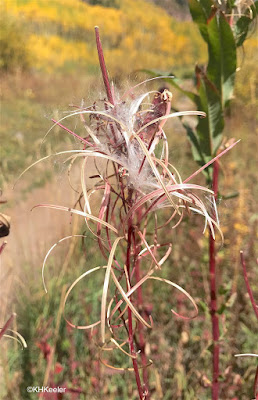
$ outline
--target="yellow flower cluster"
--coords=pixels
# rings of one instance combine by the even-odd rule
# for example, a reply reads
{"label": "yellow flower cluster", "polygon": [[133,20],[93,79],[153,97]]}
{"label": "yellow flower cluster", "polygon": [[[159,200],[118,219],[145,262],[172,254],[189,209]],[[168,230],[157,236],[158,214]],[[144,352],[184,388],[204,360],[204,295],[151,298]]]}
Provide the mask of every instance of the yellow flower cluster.
{"label": "yellow flower cluster", "polygon": [[192,66],[196,61],[204,62],[206,55],[206,51],[196,27],[191,22],[179,22],[167,15],[165,11],[144,0],[120,0],[118,9],[90,5],[80,0],[5,0],[6,10],[18,18],[23,19],[31,32],[28,39],[29,45],[35,61],[35,67],[49,71],[66,67],[72,63],[77,63],[83,66],[87,65],[92,67],[97,64],[97,58],[95,54],[94,26],[98,24],[102,37],[103,45],[108,64],[113,73],[128,73],[138,68],[152,68],[165,69],[169,71],[176,67],[182,67]]}

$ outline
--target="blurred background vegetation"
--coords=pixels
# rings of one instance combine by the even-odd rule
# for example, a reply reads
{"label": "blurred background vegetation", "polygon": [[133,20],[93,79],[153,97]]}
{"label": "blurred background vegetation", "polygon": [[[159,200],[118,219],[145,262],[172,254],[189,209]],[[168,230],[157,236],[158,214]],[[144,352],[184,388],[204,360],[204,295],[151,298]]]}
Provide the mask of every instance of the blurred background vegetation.
{"label": "blurred background vegetation", "polygon": [[[94,37],[94,25],[100,27],[107,65],[115,84],[120,88],[127,88],[146,77],[136,70],[143,68],[175,73],[178,77],[189,78],[189,88],[195,63],[206,63],[207,49],[191,19],[186,1],[80,0],[0,0],[1,14],[0,21],[1,127],[0,186],[8,202],[1,206],[4,213],[12,217],[11,233],[2,256],[1,285],[2,323],[13,310],[18,314],[16,326],[28,342],[28,349],[22,350],[6,339],[1,341],[0,397],[4,399],[35,399],[26,392],[26,386],[41,385],[45,381],[72,389],[63,399],[137,399],[133,378],[130,373],[120,374],[108,370],[99,363],[95,344],[86,332],[68,329],[63,319],[59,319],[59,307],[63,285],[69,284],[88,268],[96,265],[100,262],[94,250],[94,239],[89,237],[86,242],[76,239],[64,241],[49,259],[46,275],[49,289],[48,295],[44,295],[40,276],[42,262],[49,247],[63,236],[83,232],[80,223],[53,212],[40,212],[35,216],[28,213],[32,206],[42,201],[72,206],[77,196],[71,195],[64,168],[59,161],[42,163],[24,177],[15,191],[11,190],[12,185],[24,168],[41,157],[61,149],[72,148],[77,144],[56,127],[43,144],[42,139],[51,125],[50,119],[61,117],[70,104],[79,104],[83,98],[86,105],[103,96]],[[239,51],[235,98],[226,121],[226,136],[243,140],[222,162],[222,199],[219,209],[225,242],[219,253],[219,271],[221,330],[221,373],[222,399],[252,399],[254,375],[256,366],[254,359],[235,359],[234,354],[242,352],[257,353],[257,325],[246,292],[239,263],[239,250],[245,251],[249,274],[256,299],[258,294],[255,239],[257,239],[257,215],[254,207],[257,196],[257,137],[255,113],[257,106],[257,46],[254,32]],[[171,317],[171,292],[152,289],[154,330],[148,334],[148,347],[154,366],[150,370],[153,399],[210,399],[211,349],[207,256],[207,241],[201,234],[202,229],[198,219],[185,220],[175,232],[166,232],[174,238],[172,255],[163,270],[163,276],[180,284],[197,300],[200,310],[198,318],[188,323]],[[103,278],[100,274],[88,281],[87,288],[82,282],[67,305],[67,312],[75,323],[98,320],[99,300]],[[184,177],[196,168],[191,158],[190,146],[179,122],[173,121],[167,130],[173,161]],[[175,107],[181,110],[192,108],[188,100],[172,89]],[[186,306],[180,297],[175,295],[172,303],[183,311]],[[118,366],[128,361],[118,354],[113,361]],[[48,355],[50,349],[55,354],[50,366]],[[226,201],[223,197],[234,194],[238,195]],[[159,85],[153,83],[149,86],[158,89]],[[73,178],[76,184],[76,169]]]}

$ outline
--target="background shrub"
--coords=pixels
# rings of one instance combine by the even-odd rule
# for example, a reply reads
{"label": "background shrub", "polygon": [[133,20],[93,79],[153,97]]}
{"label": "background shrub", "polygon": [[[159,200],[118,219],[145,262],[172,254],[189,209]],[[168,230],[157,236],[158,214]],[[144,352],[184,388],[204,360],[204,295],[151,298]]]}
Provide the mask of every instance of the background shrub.
{"label": "background shrub", "polygon": [[13,18],[11,15],[6,12],[1,12],[0,23],[0,70],[9,71],[13,71],[19,69],[25,70],[28,69],[31,63],[27,42],[28,42],[26,32],[24,27],[21,22],[19,22],[17,18]]}

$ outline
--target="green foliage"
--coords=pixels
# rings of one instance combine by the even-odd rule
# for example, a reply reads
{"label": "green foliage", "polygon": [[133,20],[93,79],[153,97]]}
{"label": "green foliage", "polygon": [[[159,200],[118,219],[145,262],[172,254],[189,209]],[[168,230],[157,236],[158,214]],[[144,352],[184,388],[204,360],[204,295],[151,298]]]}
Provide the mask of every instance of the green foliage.
{"label": "green foliage", "polygon": [[[207,78],[213,83],[214,87],[213,91],[218,91],[221,98],[221,103],[223,108],[227,105],[228,101],[232,98],[236,68],[236,46],[232,30],[224,14],[220,12],[218,12],[207,25],[208,40],[207,41],[209,57],[209,62],[207,68]],[[220,118],[219,112],[216,118]]]}
{"label": "green foliage", "polygon": [[0,70],[7,71],[14,71],[18,69],[25,70],[29,68],[31,62],[27,46],[26,33],[23,25],[14,18],[7,13],[1,12],[0,23]]}
{"label": "green foliage", "polygon": [[[246,9],[244,15],[239,17],[234,21],[228,16],[228,12],[232,13],[234,9],[234,2],[228,0],[225,4],[225,9],[220,9],[216,8],[211,0],[189,0],[189,4],[190,10],[193,20],[197,25],[202,36],[207,45],[208,51],[208,64],[206,69],[197,65],[195,72],[195,83],[197,93],[187,91],[182,88],[184,82],[176,78],[168,80],[174,87],[194,102],[198,110],[206,112],[206,119],[199,119],[197,126],[193,129],[188,123],[182,122],[191,143],[193,158],[199,165],[203,165],[215,156],[222,142],[224,125],[224,111],[228,107],[233,95],[237,65],[237,47],[243,43],[251,26],[257,14],[257,2]],[[209,167],[204,173],[208,183],[211,181],[211,173]],[[157,71],[143,70],[153,76]],[[160,73],[157,75],[164,75]]]}
{"label": "green foliage", "polygon": [[196,68],[197,84],[198,86],[199,96],[196,103],[198,109],[206,112],[206,118],[199,119],[199,121],[196,129],[197,137],[203,158],[207,162],[216,152],[221,142],[221,136],[224,125],[224,121],[222,111],[222,106],[219,94],[213,84],[202,71]]}
{"label": "green foliage", "polygon": [[[208,47],[208,63],[206,71],[196,68],[196,86],[199,96],[195,102],[198,109],[205,111],[207,116],[205,120],[200,120],[196,129],[196,135],[193,130],[194,142],[190,136],[193,151],[193,156],[198,163],[209,160],[215,156],[222,141],[222,134],[224,126],[224,117],[223,112],[228,107],[233,95],[237,65],[237,54],[236,52],[237,44],[232,27],[232,22],[225,12],[214,7],[211,1],[195,0],[189,0],[190,9],[194,22],[198,25],[200,32]],[[238,25],[238,35],[241,37],[246,36],[250,24],[252,19],[248,17],[239,24],[240,17],[233,26]],[[232,2],[228,1],[225,6],[232,12],[233,7]],[[206,173],[207,180],[210,181],[209,170]],[[255,14],[255,8],[253,7],[253,17]],[[201,151],[202,157],[199,157]]]}
{"label": "green foliage", "polygon": [[202,1],[194,0],[189,0],[189,5],[192,17],[195,22],[198,26],[201,34],[205,41],[209,40],[208,39],[207,26],[207,21],[210,15],[212,5],[212,1],[210,0],[206,1],[206,0]]}

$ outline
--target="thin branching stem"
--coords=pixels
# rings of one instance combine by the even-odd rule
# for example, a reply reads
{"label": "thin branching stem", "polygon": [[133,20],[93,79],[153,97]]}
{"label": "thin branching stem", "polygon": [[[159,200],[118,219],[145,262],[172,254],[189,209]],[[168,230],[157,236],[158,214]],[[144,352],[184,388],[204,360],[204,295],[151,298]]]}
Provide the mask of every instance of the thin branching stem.
{"label": "thin branching stem", "polygon": [[255,300],[252,291],[251,286],[250,286],[247,274],[246,263],[244,257],[243,251],[240,251],[240,255],[241,263],[243,270],[244,278],[246,286],[251,303],[255,313],[257,320],[258,318],[258,308],[255,302]]}
{"label": "thin branching stem", "polygon": [[[131,262],[132,240],[132,236],[133,230],[131,218],[128,222],[128,236],[127,245],[126,264],[127,272],[129,283],[127,286],[127,289],[130,290],[130,274]],[[133,331],[132,316],[132,312],[130,308],[128,306],[128,328],[129,338],[128,336],[129,342],[130,352],[132,356],[136,356],[134,345]],[[143,391],[140,377],[138,365],[137,360],[136,358],[132,358],[133,365],[136,381],[137,386],[140,399],[142,400],[144,399],[143,395]],[[129,195],[130,197],[130,192]]]}
{"label": "thin branching stem", "polygon": [[[219,400],[219,354],[220,350],[219,345],[219,338],[220,334],[219,329],[219,321],[217,311],[217,299],[216,276],[216,256],[215,241],[210,228],[209,237],[209,262],[210,284],[210,311],[212,323],[213,354],[213,368],[212,391],[212,400]],[[212,189],[214,194],[215,202],[217,199],[218,189],[219,164],[217,160],[213,163],[213,176]]]}
{"label": "thin branching stem", "polygon": [[[145,367],[148,363],[148,362],[145,351],[145,346],[146,346],[143,329],[144,329],[143,325],[139,322],[138,329],[139,340],[140,354],[143,367],[143,380],[145,388],[145,390],[147,394],[145,398],[146,400],[149,399],[149,382],[148,371],[146,367]],[[143,311],[143,301],[142,286],[140,285],[137,290],[137,305],[140,312]],[[137,258],[135,261],[135,273],[136,283],[138,283],[141,279],[140,264],[140,260],[137,256]],[[136,239],[134,234],[134,255],[138,255],[139,252],[141,248],[140,244],[137,245]],[[137,212],[137,218],[139,222],[141,219],[142,211],[140,208]]]}
{"label": "thin branching stem", "polygon": [[[128,292],[131,287],[130,277],[131,273],[131,257],[133,249],[133,234],[134,230],[131,217],[128,222],[127,239],[126,263],[127,277],[128,277],[127,286]],[[132,356],[136,356],[134,345],[134,338],[133,327],[132,312],[129,306],[128,308],[128,336],[130,352]],[[137,386],[140,400],[144,399],[143,389],[142,387],[137,358],[132,358],[133,365],[135,376]],[[133,190],[128,190],[128,202],[131,206],[133,194]]]}
{"label": "thin branching stem", "polygon": [[54,119],[52,118],[51,120],[57,125],[72,135],[78,139],[82,142],[92,147],[94,147],[94,145],[85,139],[81,137],[74,132],[69,129]]}

